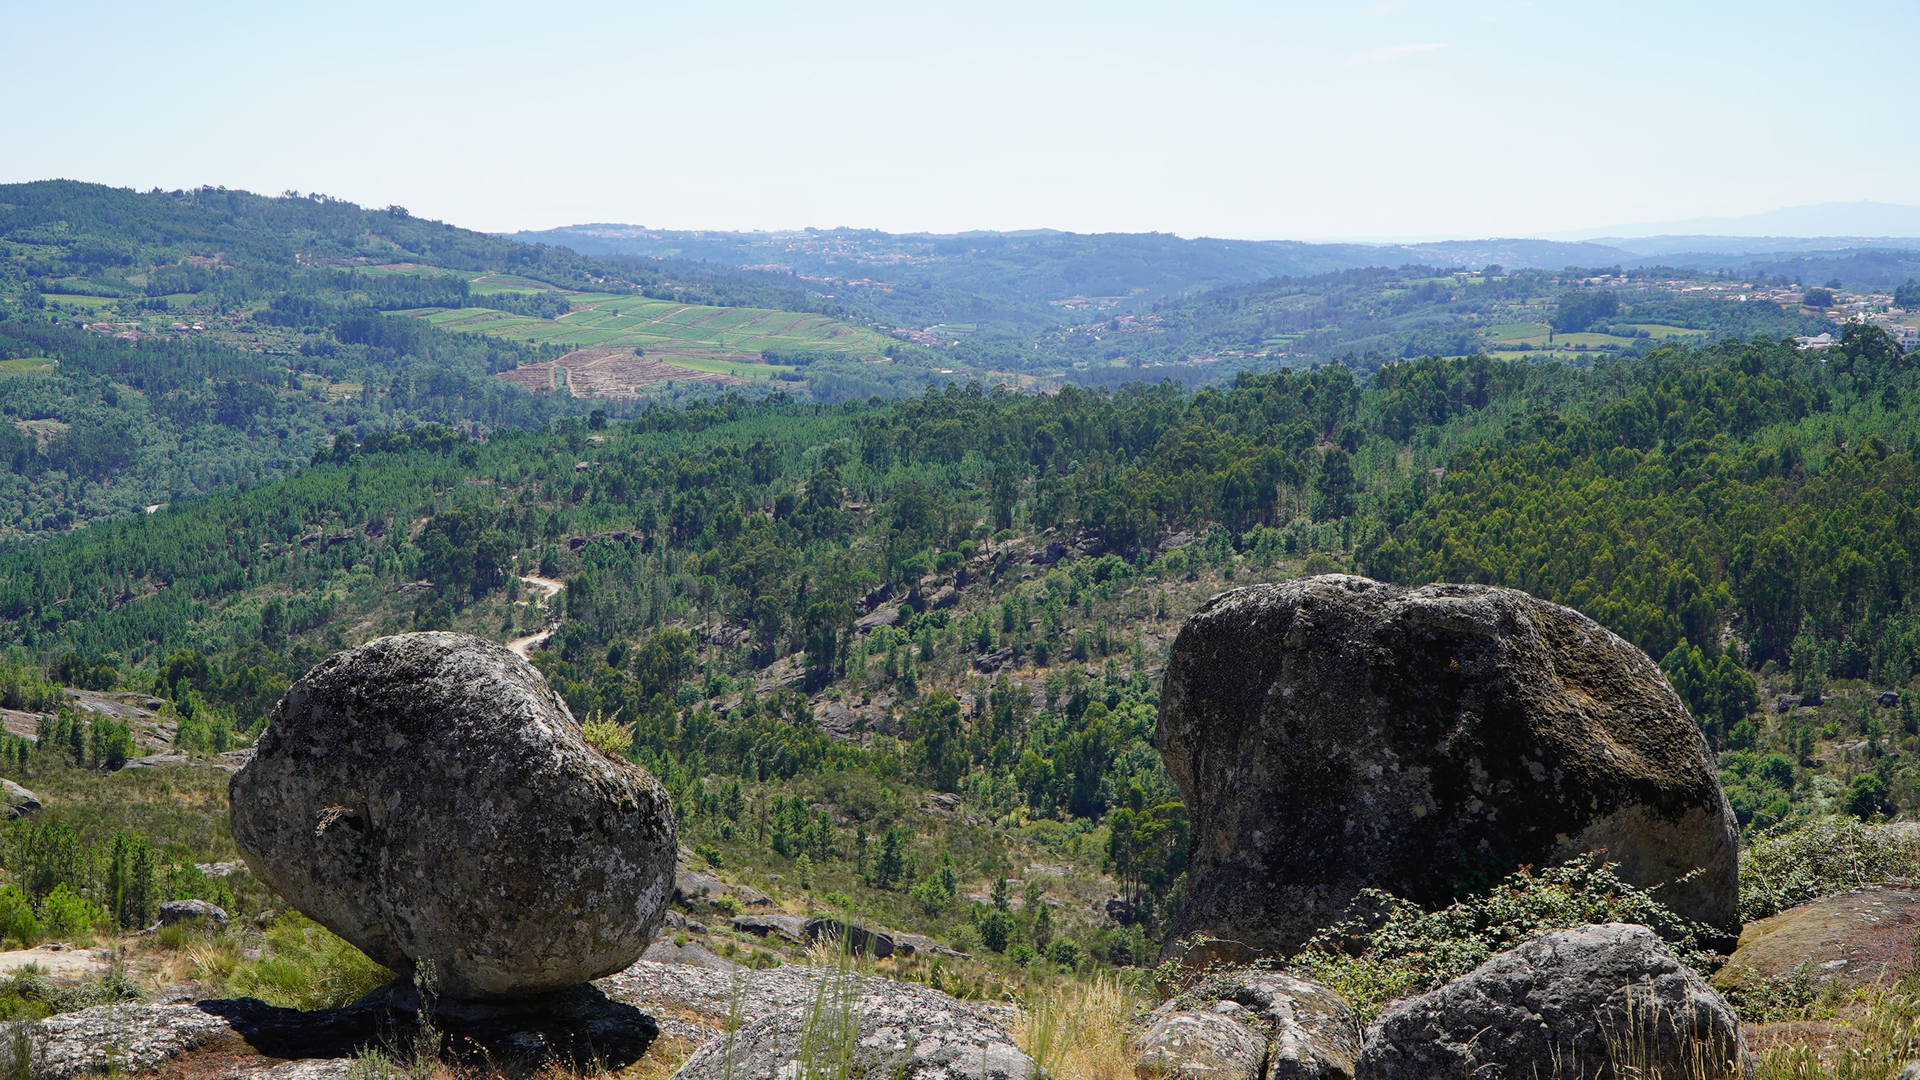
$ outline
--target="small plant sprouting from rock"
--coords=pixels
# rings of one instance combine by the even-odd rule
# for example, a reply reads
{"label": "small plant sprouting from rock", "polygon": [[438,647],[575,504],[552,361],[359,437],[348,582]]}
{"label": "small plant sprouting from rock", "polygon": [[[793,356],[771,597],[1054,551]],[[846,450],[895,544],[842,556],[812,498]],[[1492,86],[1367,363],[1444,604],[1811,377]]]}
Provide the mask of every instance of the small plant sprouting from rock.
{"label": "small plant sprouting from rock", "polygon": [[593,715],[581,723],[582,735],[589,744],[613,757],[625,759],[632,749],[634,725],[604,718],[597,710]]}

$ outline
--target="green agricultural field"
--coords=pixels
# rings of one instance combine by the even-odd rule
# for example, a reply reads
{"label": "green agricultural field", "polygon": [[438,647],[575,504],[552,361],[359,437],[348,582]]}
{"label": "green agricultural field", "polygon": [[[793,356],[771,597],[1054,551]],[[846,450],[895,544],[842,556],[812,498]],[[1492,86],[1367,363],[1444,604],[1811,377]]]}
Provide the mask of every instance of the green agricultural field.
{"label": "green agricultural field", "polygon": [[[576,348],[699,350],[729,353],[825,351],[877,358],[891,341],[879,333],[823,315],[757,308],[694,305],[634,296],[611,297],[604,294],[578,294],[575,311],[552,320],[516,315],[487,308],[421,309],[396,314],[425,319],[438,328]],[[726,361],[719,368],[701,369],[726,372]],[[684,363],[677,355],[668,362]]]}
{"label": "green agricultural field", "polygon": [[1544,339],[1550,329],[1545,322],[1511,322],[1498,324],[1488,327],[1486,332],[1490,340],[1497,342],[1516,342],[1537,337]]}
{"label": "green agricultural field", "polygon": [[1710,331],[1653,323],[1626,324],[1637,330],[1645,330],[1653,339],[1660,339],[1671,336],[1690,338],[1705,335]]}
{"label": "green agricultural field", "polygon": [[55,363],[53,359],[42,357],[23,357],[0,361],[0,376],[16,376],[50,372]]}

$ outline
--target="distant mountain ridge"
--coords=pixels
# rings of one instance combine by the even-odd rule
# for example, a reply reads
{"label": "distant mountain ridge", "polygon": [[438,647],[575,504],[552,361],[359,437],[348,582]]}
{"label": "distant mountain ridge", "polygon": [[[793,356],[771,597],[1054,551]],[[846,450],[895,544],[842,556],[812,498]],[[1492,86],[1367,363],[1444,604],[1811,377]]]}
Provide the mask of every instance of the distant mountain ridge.
{"label": "distant mountain ridge", "polygon": [[[1709,239],[1717,241],[1746,240],[1796,241],[1812,237],[1826,241],[1825,248],[1875,246],[1893,238],[1920,238],[1920,206],[1865,201],[1831,202],[1782,208],[1753,214],[1721,217],[1703,217],[1674,221],[1611,226],[1545,234],[1549,240],[1610,242],[1646,254],[1658,253],[1626,241],[1650,238],[1665,241]],[[1783,248],[1767,247],[1741,249],[1745,251],[1788,250]],[[1699,250],[1728,251],[1733,249],[1718,246]],[[1830,242],[1843,239],[1850,241],[1844,245]],[[1684,249],[1669,246],[1670,252]]]}
{"label": "distant mountain ridge", "polygon": [[1410,264],[1478,270],[1493,262],[1509,269],[1531,267],[1561,269],[1570,265],[1606,266],[1634,259],[1630,251],[1598,244],[1517,238],[1410,244],[1318,243],[1281,240],[1256,241],[1150,233],[1083,234],[1046,230],[898,234],[850,228],[750,232],[652,229],[630,224],[593,223],[506,234],[515,240],[566,247],[583,255],[705,260],[817,279],[927,283],[1005,301],[1055,303],[1079,297],[1120,297],[1136,306],[1207,289],[1289,276],[1302,277],[1365,267],[1397,267]]}

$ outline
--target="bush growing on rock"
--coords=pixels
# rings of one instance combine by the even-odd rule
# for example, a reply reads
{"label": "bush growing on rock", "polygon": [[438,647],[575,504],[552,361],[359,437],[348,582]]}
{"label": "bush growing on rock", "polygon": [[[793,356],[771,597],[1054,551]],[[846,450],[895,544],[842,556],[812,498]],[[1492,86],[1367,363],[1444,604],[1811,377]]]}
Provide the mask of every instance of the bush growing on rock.
{"label": "bush growing on rock", "polygon": [[1537,872],[1522,868],[1485,893],[1431,911],[1377,890],[1367,890],[1362,899],[1371,910],[1323,930],[1293,961],[1294,967],[1342,992],[1363,1016],[1370,1017],[1388,1001],[1437,987],[1470,971],[1493,956],[1551,932],[1599,923],[1628,923],[1648,926],[1673,945],[1677,954],[1694,967],[1709,971],[1714,959],[1701,943],[1716,936],[1714,929],[1675,914],[1647,892],[1619,879],[1613,865],[1587,859]]}

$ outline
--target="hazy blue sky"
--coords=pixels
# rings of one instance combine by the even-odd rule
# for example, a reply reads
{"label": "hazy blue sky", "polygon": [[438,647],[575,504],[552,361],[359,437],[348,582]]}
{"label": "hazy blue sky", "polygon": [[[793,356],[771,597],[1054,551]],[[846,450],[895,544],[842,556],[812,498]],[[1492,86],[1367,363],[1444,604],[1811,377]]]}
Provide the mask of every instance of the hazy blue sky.
{"label": "hazy blue sky", "polygon": [[662,227],[751,228],[853,225],[900,231],[1043,227],[1267,238],[1524,235],[1618,223],[1738,214],[1834,199],[1920,203],[1920,144],[1912,111],[1920,95],[1920,2],[1826,3],[1413,0],[1359,3],[580,3],[38,4],[0,0],[0,91],[11,105],[0,142],[0,181],[68,177],[142,188],[221,184],[264,192],[313,190],[492,230],[611,220]]}

